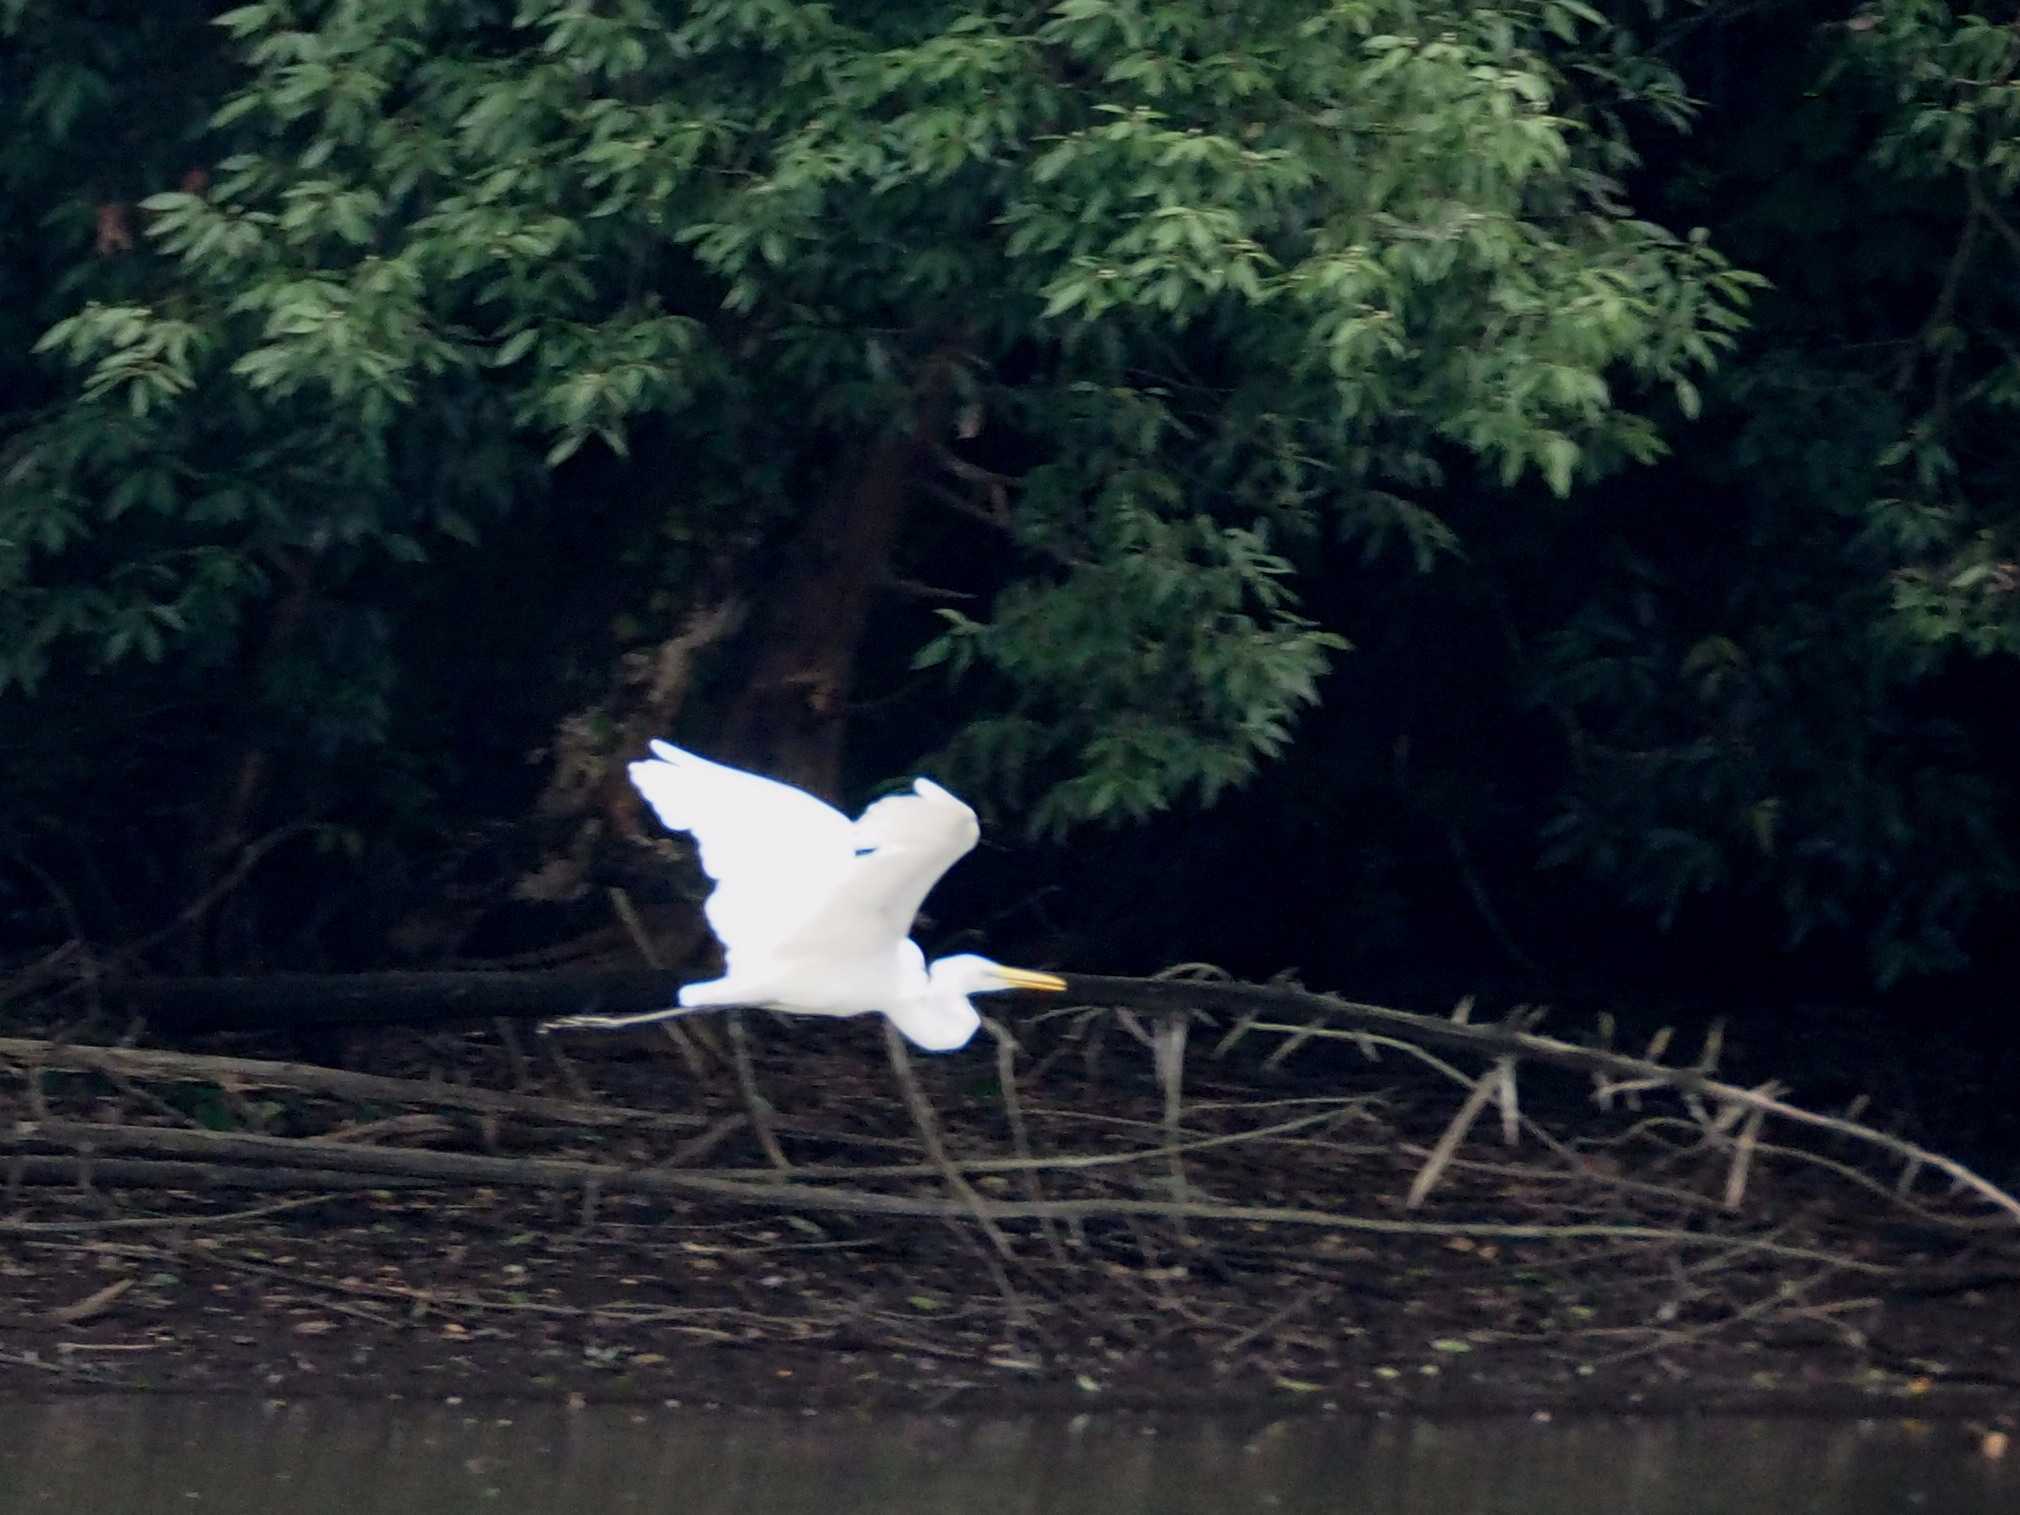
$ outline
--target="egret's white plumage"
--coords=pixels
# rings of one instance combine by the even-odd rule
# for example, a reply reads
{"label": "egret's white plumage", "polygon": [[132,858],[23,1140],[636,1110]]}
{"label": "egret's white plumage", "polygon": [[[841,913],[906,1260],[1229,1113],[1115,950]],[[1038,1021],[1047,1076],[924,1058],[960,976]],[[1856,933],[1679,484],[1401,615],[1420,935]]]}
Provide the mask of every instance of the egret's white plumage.
{"label": "egret's white plumage", "polygon": [[969,994],[1012,988],[1063,990],[1065,981],[964,954],[928,963],[907,934],[923,899],[948,868],[977,844],[980,827],[973,809],[930,780],[915,779],[911,792],[878,799],[854,821],[803,790],[654,741],[652,758],[629,765],[631,780],[668,828],[694,835],[703,869],[716,883],[703,909],[725,952],[724,976],[682,988],[678,1007],[646,1016],[573,1018],[560,1024],[634,1024],[709,1006],[753,1006],[838,1017],[881,1011],[914,1043],[933,1051],[964,1046],[980,1024]]}

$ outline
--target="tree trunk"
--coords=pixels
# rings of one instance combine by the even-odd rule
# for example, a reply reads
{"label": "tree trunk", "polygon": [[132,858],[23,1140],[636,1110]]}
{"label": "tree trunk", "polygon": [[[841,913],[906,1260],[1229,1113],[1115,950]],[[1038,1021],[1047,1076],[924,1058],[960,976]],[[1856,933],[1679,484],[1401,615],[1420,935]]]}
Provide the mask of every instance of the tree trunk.
{"label": "tree trunk", "polygon": [[750,675],[725,720],[721,741],[709,755],[784,780],[830,800],[836,798],[857,660],[875,596],[890,576],[894,551],[902,528],[914,464],[944,429],[956,354],[944,349],[930,357],[915,397],[910,427],[895,428],[876,441],[850,482],[834,490],[819,504],[787,548],[786,559],[755,619],[755,648]]}

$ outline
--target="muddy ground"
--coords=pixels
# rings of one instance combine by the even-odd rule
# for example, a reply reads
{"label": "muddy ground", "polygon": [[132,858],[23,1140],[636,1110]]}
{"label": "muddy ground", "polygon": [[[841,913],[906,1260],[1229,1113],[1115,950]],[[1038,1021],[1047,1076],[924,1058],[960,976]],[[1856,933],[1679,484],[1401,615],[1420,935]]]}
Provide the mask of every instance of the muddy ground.
{"label": "muddy ground", "polygon": [[[913,1065],[980,1204],[1080,1200],[1072,1216],[999,1218],[993,1241],[921,1141],[874,1023],[793,1026],[752,1018],[753,1070],[790,1169],[770,1160],[727,1060],[688,1065],[650,1032],[518,1043],[487,1032],[212,1038],[178,1044],[183,1051],[314,1061],[409,1079],[680,1114],[686,1130],[599,1129],[198,1079],[125,1078],[0,1063],[0,1329],[0,1393],[37,1395],[104,1388],[464,1398],[515,1396],[813,1407],[1222,1406],[1441,1410],[1700,1409],[1964,1416],[1992,1428],[2020,1423],[2020,1233],[1924,1183],[1905,1192],[1843,1150],[1778,1146],[1770,1128],[1736,1211],[1725,1208],[1732,1151],[1691,1127],[1673,1100],[1601,1115],[1574,1078],[1524,1087],[1526,1130],[1514,1148],[1483,1118],[1421,1208],[1405,1199],[1465,1092],[1435,1070],[1321,1050],[1269,1069],[1245,1048],[1218,1060],[1196,1041],[1175,1123],[1143,1046],[1069,1021],[1028,1032],[1015,1086],[1023,1150],[988,1046]],[[171,1185],[37,1136],[49,1121],[344,1141],[383,1149],[575,1160],[635,1171],[665,1164],[783,1192],[775,1199],[640,1195],[329,1173],[322,1182],[241,1162],[212,1164],[202,1186]],[[831,1193],[911,1196],[945,1213],[901,1216],[837,1212],[819,1201]],[[1186,1147],[1180,1172],[1160,1149],[1173,1133]],[[1230,1206],[1289,1219],[1227,1219]]]}

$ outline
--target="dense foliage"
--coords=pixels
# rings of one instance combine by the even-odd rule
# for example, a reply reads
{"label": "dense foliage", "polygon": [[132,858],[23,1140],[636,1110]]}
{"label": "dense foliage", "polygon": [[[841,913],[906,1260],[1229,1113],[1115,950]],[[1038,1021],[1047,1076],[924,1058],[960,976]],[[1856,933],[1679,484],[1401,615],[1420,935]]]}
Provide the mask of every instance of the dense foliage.
{"label": "dense foliage", "polygon": [[[307,863],[322,903],[264,922],[244,952],[325,952],[332,917],[389,919],[427,892],[430,861],[531,804],[522,754],[565,725],[610,756],[622,724],[580,717],[709,605],[764,605],[794,533],[880,468],[898,475],[891,550],[845,561],[879,585],[850,726],[866,777],[925,758],[1043,834],[1209,803],[1311,733],[1291,837],[1336,847],[1402,790],[1448,854],[1505,886],[1544,861],[1666,920],[1702,901],[1754,901],[1786,934],[1856,941],[1882,979],[1962,963],[1974,925],[2017,885],[2010,796],[1976,674],[2017,651],[2010,444],[2016,34],[1944,6],[1888,0],[1847,21],[1799,7],[1595,10],[1574,0],[813,5],[786,0],[269,0],[238,6],[0,0],[0,294],[0,779],[23,909],[56,892],[92,934],[139,930],[285,830],[366,859],[369,897]],[[1431,738],[1387,707],[1301,729],[1348,663],[1466,709]],[[707,653],[689,721],[732,707],[763,615]]]}
{"label": "dense foliage", "polygon": [[[2011,220],[2020,165],[2013,28],[1934,4],[1872,6],[1846,24],[1819,24],[1799,10],[1734,30],[1734,44],[1755,43],[1757,62],[1732,85],[1691,183],[1672,190],[1721,220],[1723,244],[1776,279],[1746,356],[1723,371],[1709,405],[1722,439],[1664,479],[1661,510],[1615,535],[1603,588],[1550,633],[1538,692],[1567,722],[1580,777],[1551,829],[1551,855],[1592,868],[1668,918],[1694,896],[1744,894],[1766,903],[1791,936],[1861,941],[1879,980],[1963,966],[1972,930],[1984,941],[2020,880],[2008,747],[2020,605],[2012,442],[2019,241]],[[1710,507],[1718,528],[1678,519]]]}

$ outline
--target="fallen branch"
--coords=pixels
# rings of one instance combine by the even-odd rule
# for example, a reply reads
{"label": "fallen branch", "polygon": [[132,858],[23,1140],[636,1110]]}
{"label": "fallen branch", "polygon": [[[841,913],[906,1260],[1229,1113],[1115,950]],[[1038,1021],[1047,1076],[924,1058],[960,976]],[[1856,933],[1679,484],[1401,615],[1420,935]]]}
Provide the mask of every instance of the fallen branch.
{"label": "fallen branch", "polygon": [[[617,1105],[508,1093],[431,1081],[362,1074],[307,1064],[132,1048],[87,1046],[39,1040],[0,1037],[0,1063],[11,1062],[28,1071],[38,1067],[117,1073],[133,1078],[212,1083],[228,1088],[288,1088],[361,1102],[419,1105],[499,1116],[516,1116],[546,1125],[717,1132],[706,1117]],[[915,1145],[905,1140],[787,1125],[775,1128],[785,1135],[829,1144],[907,1150]]]}
{"label": "fallen branch", "polygon": [[[1619,1076],[1640,1082],[1685,1091],[1713,1104],[1739,1108],[1821,1130],[1893,1153],[1904,1161],[1936,1169],[2020,1222],[2020,1200],[1962,1164],[1919,1145],[1853,1121],[1809,1111],[1767,1093],[1714,1080],[1697,1068],[1662,1065],[1616,1053],[1581,1047],[1531,1033],[1463,1025],[1374,1006],[1341,1005],[1334,1008],[1377,1024],[1406,1026],[1408,1039],[1463,1046],[1487,1055],[1509,1055]],[[1294,1035],[1306,1027],[1257,1021],[1250,1030]],[[1312,1036],[1353,1041],[1356,1032],[1317,1029]],[[1224,986],[1200,985],[1187,987],[1219,992]]]}
{"label": "fallen branch", "polygon": [[[352,1146],[323,1140],[53,1120],[21,1122],[5,1143],[18,1152],[28,1143],[63,1144],[86,1150],[160,1152],[360,1173],[426,1178],[449,1183],[672,1196],[702,1195],[765,1208],[906,1217],[974,1217],[976,1210],[963,1202],[779,1181],[755,1184],[700,1172],[631,1168],[569,1160],[514,1158]],[[1894,1274],[1898,1269],[1828,1252],[1710,1231],[1598,1223],[1548,1224],[1408,1221],[1279,1206],[1178,1203],[1110,1198],[1036,1201],[995,1200],[977,1195],[978,1206],[994,1220],[1147,1216],[1242,1224],[1269,1224],[1381,1235],[1556,1241],[1603,1239],[1658,1242],[1692,1250],[1707,1247],[1813,1261],[1878,1275]]]}
{"label": "fallen branch", "polygon": [[[245,1223],[331,1202],[341,1196],[333,1192],[300,1196],[243,1210],[173,1216],[122,1217],[110,1219],[45,1222],[0,1221],[0,1234],[41,1235],[68,1235],[137,1230],[178,1230]],[[141,1159],[115,1163],[123,1172],[144,1168],[155,1170],[153,1185],[173,1182],[160,1170],[197,1168],[205,1165],[159,1162]],[[304,1186],[298,1170],[276,1170],[292,1176],[293,1182],[258,1186],[275,1188]],[[395,1187],[419,1186],[418,1181],[404,1181]],[[372,1188],[389,1187],[384,1181],[371,1183]],[[74,1168],[79,1159],[62,1159]],[[362,1187],[354,1182],[344,1187]]]}
{"label": "fallen branch", "polygon": [[977,1191],[968,1183],[947,1153],[937,1115],[913,1071],[902,1035],[886,1020],[884,1034],[888,1059],[932,1166],[981,1227],[1001,1257],[1014,1257],[1014,1251]]}
{"label": "fallen branch", "polygon": [[[93,1186],[193,1191],[287,1192],[318,1188],[352,1191],[421,1188],[439,1182],[431,1178],[383,1173],[355,1173],[291,1165],[253,1167],[234,1162],[51,1154],[17,1153],[8,1159],[3,1170],[6,1187],[63,1185],[85,1190]],[[79,1228],[73,1223],[39,1224],[0,1218],[0,1231],[66,1231]],[[129,1224],[174,1224],[180,1220],[157,1220]],[[90,1222],[95,1227],[113,1222]]]}
{"label": "fallen branch", "polygon": [[[2020,1222],[2020,1200],[1953,1159],[1854,1121],[1816,1114],[1762,1092],[1711,1078],[1709,1056],[1694,1065],[1677,1066],[1535,1034],[1524,1017],[1507,1026],[1478,1025],[1279,986],[1210,981],[1067,975],[1069,992],[1085,1003],[1181,1015],[1200,1009],[1230,1014],[1245,1022],[1244,1030],[1321,1039],[1356,1039],[1355,1031],[1312,1026],[1311,1020],[1328,1016],[1383,1029],[1414,1043],[1471,1051],[1489,1060],[1510,1057],[1588,1072],[1615,1088],[1668,1087],[1712,1105],[1749,1109],[1887,1150],[1909,1164],[1934,1168]],[[330,1021],[413,1023],[483,1020],[495,1016],[555,1018],[578,1013],[627,1014],[671,1003],[677,996],[681,976],[656,969],[519,973],[406,973],[128,981],[117,988],[128,1004],[154,1018],[190,1024],[272,1027]],[[1267,1022],[1259,1017],[1269,1013],[1302,1017],[1301,1023]]]}
{"label": "fallen branch", "polygon": [[[1354,1040],[1363,1033],[1309,1024],[1326,1016],[1385,1030],[1410,1043],[1470,1051],[1489,1061],[1510,1057],[1594,1074],[1603,1094],[1650,1087],[1672,1088],[1688,1099],[1729,1112],[1744,1110],[1821,1130],[1889,1152],[1911,1167],[1933,1168],[2020,1223],[2020,1200],[1952,1158],[1854,1121],[1807,1111],[1764,1089],[1748,1089],[1712,1078],[1710,1052],[1696,1064],[1679,1066],[1535,1034],[1524,1016],[1505,1026],[1475,1025],[1459,1019],[1422,1015],[1277,985],[1068,975],[1069,991],[1085,1003],[1182,1015],[1201,1009],[1226,1013],[1243,1021],[1244,1030],[1320,1039]],[[480,1020],[498,1015],[549,1018],[575,1013],[626,1013],[671,1002],[678,990],[678,975],[652,969],[602,972],[368,974],[343,976],[283,975],[246,979],[134,981],[119,987],[128,1002],[154,1016],[213,1024],[276,1025],[328,1020],[405,1021]],[[1299,1016],[1299,1023],[1263,1021],[1271,1013]]]}
{"label": "fallen branch", "polygon": [[1495,1097],[1507,1064],[1498,1062],[1475,1081],[1466,1098],[1434,1145],[1411,1185],[1404,1201],[1406,1209],[1419,1209],[1442,1174],[1450,1163],[1460,1143],[1488,1102]]}
{"label": "fallen branch", "polygon": [[569,970],[541,971],[427,971],[353,974],[273,974],[247,977],[134,979],[107,985],[108,995],[151,1021],[165,1025],[214,1029],[270,1030],[331,1023],[425,1025],[482,1022],[491,1018],[550,1019],[576,1014],[628,1014],[672,1005],[684,978],[680,973],[657,969]]}

